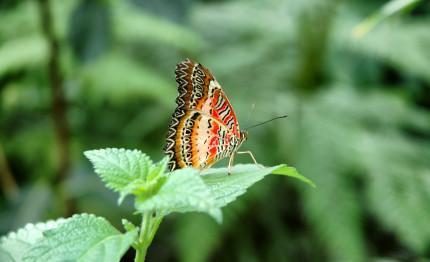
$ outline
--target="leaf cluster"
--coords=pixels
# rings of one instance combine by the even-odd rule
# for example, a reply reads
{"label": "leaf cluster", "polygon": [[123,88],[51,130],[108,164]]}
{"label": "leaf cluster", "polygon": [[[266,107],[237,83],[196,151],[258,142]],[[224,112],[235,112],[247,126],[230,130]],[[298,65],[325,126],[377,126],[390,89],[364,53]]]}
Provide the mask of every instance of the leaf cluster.
{"label": "leaf cluster", "polygon": [[167,157],[155,165],[148,156],[137,150],[110,149],[88,151],[84,153],[92,162],[96,171],[104,181],[107,186],[120,194],[119,203],[129,194],[136,195],[135,208],[139,212],[155,211],[157,216],[164,216],[174,212],[191,212],[195,211],[206,212],[219,222],[223,221],[220,208],[235,200],[239,196],[246,192],[247,188],[271,173],[280,174],[298,178],[312,185],[310,181],[302,176],[293,168],[282,165],[259,170],[255,165],[238,165],[232,168],[232,176],[226,176],[227,172],[226,168],[212,169],[200,175],[197,169],[190,168],[180,169],[170,173],[165,173],[168,161]]}
{"label": "leaf cluster", "polygon": [[140,230],[127,220],[123,220],[123,224],[127,232],[122,234],[118,231],[104,218],[86,214],[76,215],[68,219],[60,219],[34,225],[30,224],[16,232],[2,238],[0,242],[0,258],[4,261],[62,261],[66,260],[81,261],[118,261],[131,245],[136,249],[136,261],[142,261],[163,217],[173,212],[185,213],[198,211],[208,213],[220,224],[222,220],[221,208],[234,200],[245,192],[247,188],[271,173],[280,174],[297,178],[313,186],[312,182],[298,174],[296,170],[285,165],[259,169],[252,165],[241,165],[233,167],[231,176],[227,176],[227,169],[213,169],[201,176],[197,170],[192,168],[181,169],[170,173],[165,173],[168,161],[167,156],[158,163],[154,164],[148,156],[138,150],[110,149],[86,151],[85,155],[93,164],[96,173],[100,175],[106,186],[119,193],[119,205],[127,195],[134,195],[136,213],[141,213],[143,218]]}

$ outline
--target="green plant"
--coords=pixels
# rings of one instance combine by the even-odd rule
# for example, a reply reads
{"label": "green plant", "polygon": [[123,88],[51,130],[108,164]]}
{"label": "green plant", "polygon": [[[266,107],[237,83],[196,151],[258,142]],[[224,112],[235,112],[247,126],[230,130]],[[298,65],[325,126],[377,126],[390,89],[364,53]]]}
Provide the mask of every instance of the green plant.
{"label": "green plant", "polygon": [[239,196],[246,192],[247,188],[271,173],[295,177],[313,186],[312,182],[299,174],[294,168],[281,165],[261,169],[252,164],[234,166],[231,170],[231,176],[227,176],[227,168],[212,169],[200,174],[198,170],[193,168],[187,168],[165,173],[168,161],[167,156],[158,163],[154,164],[148,156],[137,150],[111,149],[86,151],[85,154],[93,164],[96,171],[109,188],[119,193],[118,205],[122,202],[127,195],[135,195],[135,214],[142,215],[142,223],[140,229],[127,220],[122,220],[126,233],[121,233],[110,224],[106,219],[88,214],[75,215],[70,218],[35,224],[28,224],[23,228],[2,238],[0,242],[0,261],[118,261],[131,245],[136,251],[135,261],[144,261],[146,253],[163,218],[173,212],[206,212],[218,222],[222,223],[222,215],[221,208],[234,200]]}

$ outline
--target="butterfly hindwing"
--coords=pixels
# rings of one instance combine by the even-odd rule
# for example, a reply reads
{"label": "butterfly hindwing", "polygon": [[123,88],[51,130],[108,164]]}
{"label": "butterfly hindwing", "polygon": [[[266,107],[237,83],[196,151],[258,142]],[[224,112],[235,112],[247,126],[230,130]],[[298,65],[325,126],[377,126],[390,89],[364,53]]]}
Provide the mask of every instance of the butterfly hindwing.
{"label": "butterfly hindwing", "polygon": [[188,166],[192,166],[201,170],[204,170],[208,168],[217,161],[227,156],[230,156],[235,150],[235,145],[239,145],[237,138],[221,123],[217,120],[199,111],[193,110],[186,110],[185,114],[182,118],[177,128],[177,131],[174,137],[174,161],[178,168],[182,168]]}

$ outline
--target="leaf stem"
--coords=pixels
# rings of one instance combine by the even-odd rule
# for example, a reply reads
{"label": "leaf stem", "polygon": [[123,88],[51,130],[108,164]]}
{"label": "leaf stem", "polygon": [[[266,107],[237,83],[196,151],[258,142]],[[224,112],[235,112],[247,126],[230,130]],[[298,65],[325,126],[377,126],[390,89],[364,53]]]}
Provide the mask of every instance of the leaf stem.
{"label": "leaf stem", "polygon": [[142,216],[142,220],[141,229],[139,237],[138,246],[136,250],[136,254],[134,262],[144,262],[147,250],[153,239],[161,221],[164,217],[153,217],[153,215],[154,211],[150,210],[152,211],[145,211]]}
{"label": "leaf stem", "polygon": [[152,221],[151,228],[151,232],[149,240],[149,243],[151,243],[160,224],[163,218],[164,217],[155,217]]}

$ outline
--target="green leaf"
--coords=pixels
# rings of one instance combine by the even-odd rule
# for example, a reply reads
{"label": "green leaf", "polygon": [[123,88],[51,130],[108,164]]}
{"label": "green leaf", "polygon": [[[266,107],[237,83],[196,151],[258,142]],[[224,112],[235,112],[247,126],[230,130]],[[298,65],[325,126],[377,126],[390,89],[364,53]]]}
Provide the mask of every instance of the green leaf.
{"label": "green leaf", "polygon": [[131,193],[137,196],[141,195],[150,196],[155,193],[158,189],[164,182],[165,179],[161,178],[166,170],[169,159],[168,157],[164,157],[160,162],[155,165],[150,166],[149,175],[147,175],[147,181],[140,179],[135,180],[130,183],[121,191],[119,201],[117,202],[121,203],[126,196]]}
{"label": "green leaf", "polygon": [[141,212],[152,210],[157,210],[160,216],[164,216],[173,212],[194,212],[192,211],[206,212],[219,222],[222,222],[222,214],[220,209],[213,198],[210,191],[204,183],[197,170],[192,168],[187,168],[183,169],[177,170],[167,175],[164,183],[160,187],[156,194],[148,198],[141,196],[136,201],[136,209]]}
{"label": "green leaf", "polygon": [[205,47],[206,45],[205,39],[198,34],[186,27],[152,14],[135,8],[131,3],[120,1],[112,1],[114,16],[122,17],[114,25],[115,34],[122,41],[133,41],[133,39],[145,39],[157,42],[164,45],[179,49],[191,54],[195,53]]}
{"label": "green leaf", "polygon": [[293,167],[289,167],[285,164],[282,164],[272,168],[277,168],[271,172],[274,174],[284,175],[296,178],[306,183],[307,183],[313,187],[316,187],[314,183],[305,177],[299,174],[295,168]]}
{"label": "green leaf", "polygon": [[138,179],[131,182],[125,187],[123,189],[120,193],[120,196],[118,200],[118,204],[121,204],[125,197],[130,194],[139,195],[140,195],[146,192],[152,191],[151,189],[155,186],[156,182],[157,181],[152,181],[149,183],[140,179]]}
{"label": "green leaf", "polygon": [[391,0],[375,12],[354,28],[352,33],[355,38],[360,38],[365,35],[379,24],[390,17],[399,12],[407,10],[421,2],[421,0]]}
{"label": "green leaf", "polygon": [[25,253],[30,249],[31,249],[36,242],[43,237],[43,231],[55,228],[59,225],[65,222],[66,220],[61,218],[55,221],[49,221],[45,223],[29,224],[20,229],[16,232],[12,232],[7,235],[2,237],[0,241],[0,261],[6,262],[7,261],[21,261]]}
{"label": "green leaf", "polygon": [[123,200],[125,196],[134,192],[140,188],[147,186],[146,182],[151,169],[154,173],[157,168],[147,155],[138,150],[112,149],[102,149],[100,150],[95,150],[87,151],[84,153],[94,166],[96,173],[100,175],[104,182],[106,182],[107,186],[120,194],[119,204]]}
{"label": "green leaf", "polygon": [[44,232],[44,237],[37,242],[36,245],[27,252],[24,257],[24,261],[114,261],[118,261],[121,257],[128,249],[137,235],[137,228],[124,234],[122,234],[118,231],[107,221],[103,218],[87,214],[75,215],[63,223],[61,223],[58,227]]}
{"label": "green leaf", "polygon": [[149,181],[156,180],[164,174],[167,168],[168,163],[169,161],[169,157],[165,156],[167,157],[165,157],[151,169],[147,180]]}
{"label": "green leaf", "polygon": [[80,1],[70,14],[68,36],[70,45],[76,57],[83,62],[93,61],[101,55],[107,49],[111,33],[110,26],[111,28],[112,15],[110,11],[110,7],[106,2],[100,1]]}
{"label": "green leaf", "polygon": [[27,36],[22,38],[9,41],[0,47],[0,77],[2,77],[10,71],[16,70],[20,70],[24,68],[39,66],[44,63],[47,58],[47,47],[44,39],[38,36]]}
{"label": "green leaf", "polygon": [[[135,230],[139,230],[139,228],[136,229],[136,226],[126,219],[122,219],[122,223],[126,231],[129,232]],[[139,249],[139,245],[137,239],[134,240],[136,241],[133,241],[132,245],[134,249],[138,250]]]}
{"label": "green leaf", "polygon": [[[175,89],[171,87],[171,82],[166,79],[166,76],[154,70],[153,66],[140,63],[116,50],[112,50],[107,53],[86,67],[82,67],[82,80],[89,84],[82,90],[87,95],[96,96],[91,100],[100,102],[107,99],[113,103],[126,104],[132,98],[136,98],[149,99],[165,105],[170,105],[172,97],[174,97],[176,93]],[[109,72],[116,72],[114,75]]]}
{"label": "green leaf", "polygon": [[[430,44],[430,35],[428,32],[429,19],[414,21],[405,21],[395,27],[388,25],[381,26],[361,39],[352,42],[348,47],[353,52],[358,52],[366,56],[374,58],[383,63],[394,67],[403,74],[410,74],[422,78],[428,83],[430,82],[430,53],[427,48]],[[378,94],[386,98],[384,99],[378,99],[383,103],[387,103],[388,100],[391,99],[389,95]],[[397,43],[395,46],[390,43]],[[365,111],[373,110],[370,108]]]}
{"label": "green leaf", "polygon": [[248,188],[258,181],[262,179],[267,175],[271,173],[289,176],[297,178],[313,186],[315,186],[311,181],[297,173],[296,169],[286,166],[285,164],[272,167],[268,167],[262,169],[253,164],[242,165],[233,166],[231,169],[231,174],[229,177],[227,168],[213,168],[203,173],[202,176],[204,183],[208,186],[212,193],[212,195],[216,200],[218,207],[222,207],[235,200],[239,196],[245,193]]}
{"label": "green leaf", "polygon": [[122,223],[124,227],[127,231],[131,231],[135,229],[136,227],[135,225],[126,219],[122,219]]}

